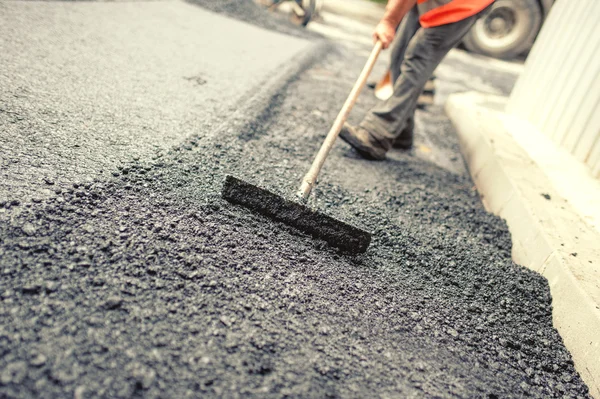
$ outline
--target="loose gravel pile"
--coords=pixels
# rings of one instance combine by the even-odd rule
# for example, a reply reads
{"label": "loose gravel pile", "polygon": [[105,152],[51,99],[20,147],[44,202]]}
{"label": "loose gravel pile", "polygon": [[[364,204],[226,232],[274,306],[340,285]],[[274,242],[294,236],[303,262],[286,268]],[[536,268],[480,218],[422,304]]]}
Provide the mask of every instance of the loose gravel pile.
{"label": "loose gravel pile", "polygon": [[264,7],[258,6],[254,0],[185,0],[190,3],[198,5],[214,12],[226,15],[229,17],[260,26],[266,29],[272,30],[294,36],[306,38],[314,38],[321,36],[305,29],[299,29],[297,25],[290,21],[286,15],[270,12]]}
{"label": "loose gravel pile", "polygon": [[[174,397],[336,398],[507,397],[590,397],[551,321],[551,296],[546,279],[511,262],[509,233],[503,221],[485,212],[468,176],[452,173],[408,153],[395,153],[392,161],[376,163],[359,159],[343,143],[338,143],[326,164],[311,206],[372,231],[374,240],[365,256],[348,257],[296,231],[223,201],[219,194],[225,174],[234,174],[290,197],[339,108],[364,60],[343,53],[333,54],[284,88],[273,107],[263,113],[262,123],[216,132],[201,132],[168,153],[114,170],[111,178],[73,184],[50,199],[3,203],[0,214],[0,398]],[[374,100],[365,93],[353,117],[362,114]],[[457,144],[447,128],[442,134],[451,149]]]}

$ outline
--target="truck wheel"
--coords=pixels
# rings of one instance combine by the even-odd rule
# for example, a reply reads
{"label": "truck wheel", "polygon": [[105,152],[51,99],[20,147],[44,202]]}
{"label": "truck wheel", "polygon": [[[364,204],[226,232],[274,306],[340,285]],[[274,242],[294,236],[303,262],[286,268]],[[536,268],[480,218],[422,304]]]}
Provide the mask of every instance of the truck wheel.
{"label": "truck wheel", "polygon": [[510,59],[530,49],[542,25],[542,12],[537,0],[497,0],[487,14],[481,17],[463,39],[463,43],[466,48],[473,52],[498,58]]}

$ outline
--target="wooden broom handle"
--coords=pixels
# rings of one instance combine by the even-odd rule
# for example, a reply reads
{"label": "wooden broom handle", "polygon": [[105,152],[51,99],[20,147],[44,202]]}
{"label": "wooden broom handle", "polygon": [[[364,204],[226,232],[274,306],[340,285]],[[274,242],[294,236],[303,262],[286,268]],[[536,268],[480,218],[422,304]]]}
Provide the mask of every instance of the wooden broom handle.
{"label": "wooden broom handle", "polygon": [[298,194],[301,200],[306,200],[309,196],[327,156],[340,132],[346,120],[369,76],[382,48],[382,42],[378,40],[375,45],[361,73],[327,135],[309,170],[303,179]]}

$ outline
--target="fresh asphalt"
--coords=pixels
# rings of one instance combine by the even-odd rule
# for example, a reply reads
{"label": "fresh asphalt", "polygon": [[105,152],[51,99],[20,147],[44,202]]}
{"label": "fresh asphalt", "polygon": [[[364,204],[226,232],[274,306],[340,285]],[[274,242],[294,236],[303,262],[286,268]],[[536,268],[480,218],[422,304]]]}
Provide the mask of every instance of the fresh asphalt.
{"label": "fresh asphalt", "polygon": [[153,158],[192,134],[206,134],[225,121],[240,100],[293,56],[311,46],[308,41],[241,23],[185,2],[7,2],[0,3],[0,199],[25,201],[32,197],[39,199],[47,197],[58,188],[69,186],[74,181],[84,182],[110,174],[110,170],[133,159]]}
{"label": "fresh asphalt", "polygon": [[[546,279],[510,261],[510,236],[504,222],[485,212],[468,176],[458,168],[443,168],[410,152],[394,152],[387,161],[378,163],[362,160],[340,141],[325,166],[311,206],[372,231],[374,240],[367,254],[351,258],[293,230],[223,201],[219,195],[225,174],[234,174],[290,197],[349,90],[364,60],[340,48],[323,58],[282,87],[268,107],[260,111],[261,122],[190,129],[161,154],[140,153],[139,159],[121,158],[107,166],[110,172],[85,181],[75,181],[43,199],[4,200],[0,226],[0,321],[0,396],[12,397],[157,397],[293,397],[302,398],[345,397],[417,398],[424,397],[589,397],[552,322],[550,293]],[[456,137],[437,107],[419,114],[417,144],[433,141],[460,161]],[[352,115],[355,120],[376,101],[366,92]],[[64,106],[56,101],[46,103],[47,111]],[[257,24],[269,18],[257,11]],[[165,111],[177,103],[160,102]],[[18,100],[33,109],[36,101]]]}

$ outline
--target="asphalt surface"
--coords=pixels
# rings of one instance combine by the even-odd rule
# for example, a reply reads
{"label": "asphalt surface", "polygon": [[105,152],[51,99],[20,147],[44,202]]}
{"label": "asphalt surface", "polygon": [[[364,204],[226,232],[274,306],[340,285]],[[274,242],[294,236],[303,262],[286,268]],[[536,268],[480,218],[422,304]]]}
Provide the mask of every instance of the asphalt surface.
{"label": "asphalt surface", "polygon": [[0,200],[26,200],[46,198],[57,188],[64,188],[74,181],[84,182],[108,174],[111,169],[135,158],[150,158],[167,150],[192,134],[209,131],[225,121],[247,94],[291,58],[310,46],[310,42],[229,19],[184,2],[18,2],[6,1],[0,5]]}
{"label": "asphalt surface", "polygon": [[[341,49],[333,52],[284,86],[261,115],[260,124],[252,122],[193,135],[156,159],[139,158],[91,182],[75,184],[50,198],[26,204],[5,204],[0,213],[0,267],[0,397],[216,397],[297,398],[348,397],[414,398],[427,397],[589,397],[557,332],[552,326],[551,299],[546,279],[511,262],[509,233],[503,221],[485,212],[468,176],[457,169],[445,169],[411,152],[394,152],[385,163],[360,160],[345,144],[338,142],[326,164],[310,206],[371,231],[374,239],[366,255],[347,257],[319,242],[219,198],[225,174],[233,174],[291,197],[365,60]],[[457,147],[455,136],[435,107],[419,115],[418,145],[435,136],[448,152]],[[352,116],[356,120],[375,100],[365,92]]]}
{"label": "asphalt surface", "polygon": [[269,30],[287,34],[288,35],[303,38],[320,38],[321,36],[317,33],[311,32],[304,29],[299,29],[297,25],[292,22],[289,15],[282,15],[270,12],[262,7],[257,7],[253,1],[245,0],[222,0],[218,1],[212,0],[187,0],[189,3],[198,5],[213,12],[225,15],[231,18],[250,23]]}

